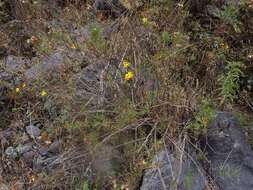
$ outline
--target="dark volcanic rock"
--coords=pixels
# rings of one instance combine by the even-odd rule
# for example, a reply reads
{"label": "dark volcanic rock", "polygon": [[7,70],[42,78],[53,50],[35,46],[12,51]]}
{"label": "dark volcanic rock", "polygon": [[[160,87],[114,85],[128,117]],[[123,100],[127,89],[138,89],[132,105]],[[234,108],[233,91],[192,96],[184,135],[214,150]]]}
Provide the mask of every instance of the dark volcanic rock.
{"label": "dark volcanic rock", "polygon": [[179,159],[175,154],[171,154],[166,151],[162,151],[156,155],[153,161],[154,168],[146,170],[140,190],[172,190],[176,189],[199,190],[203,190],[205,186],[207,181],[203,170],[197,165],[195,161],[192,161],[192,158],[186,158],[184,157],[182,163],[179,155]]}
{"label": "dark volcanic rock", "polygon": [[211,170],[210,172],[213,176],[215,181],[219,187],[223,190],[253,190],[253,154],[248,143],[247,144],[246,139],[242,129],[240,126],[238,121],[231,115],[227,113],[219,112],[213,122],[209,125],[207,134],[208,146],[208,156],[207,156],[211,163]]}

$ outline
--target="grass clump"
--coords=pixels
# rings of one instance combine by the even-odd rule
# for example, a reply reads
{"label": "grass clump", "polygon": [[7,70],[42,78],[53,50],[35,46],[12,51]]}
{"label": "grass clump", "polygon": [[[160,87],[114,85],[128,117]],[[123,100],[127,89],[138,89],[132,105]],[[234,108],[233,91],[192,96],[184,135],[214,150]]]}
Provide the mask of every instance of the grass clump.
{"label": "grass clump", "polygon": [[199,111],[195,114],[194,119],[194,120],[188,127],[188,128],[193,135],[195,137],[199,137],[197,136],[202,135],[206,134],[207,130],[208,123],[213,119],[215,115],[215,111],[212,107],[210,103],[208,101],[204,100],[200,106]]}
{"label": "grass clump", "polygon": [[232,26],[236,32],[241,32],[239,26],[241,23],[239,17],[240,19],[240,12],[239,7],[238,7],[234,5],[226,5],[223,11],[220,11],[217,15],[224,23]]}

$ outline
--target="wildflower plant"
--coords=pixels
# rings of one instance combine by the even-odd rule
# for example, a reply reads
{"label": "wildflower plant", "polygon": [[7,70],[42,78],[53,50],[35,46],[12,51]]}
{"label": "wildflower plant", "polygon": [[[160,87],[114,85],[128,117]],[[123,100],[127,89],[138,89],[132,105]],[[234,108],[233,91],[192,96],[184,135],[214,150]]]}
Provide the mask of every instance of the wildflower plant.
{"label": "wildflower plant", "polygon": [[146,28],[148,26],[149,22],[148,23],[148,18],[146,17],[142,17],[142,23]]}
{"label": "wildflower plant", "polygon": [[47,95],[47,92],[44,90],[43,89],[40,93],[40,96],[43,97]]}
{"label": "wildflower plant", "polygon": [[227,70],[227,72],[223,75],[221,76],[219,80],[220,84],[220,95],[222,98],[221,103],[223,103],[227,101],[232,103],[234,100],[237,92],[239,88],[239,81],[241,76],[243,76],[243,74],[242,70],[243,64],[240,62],[229,62],[226,68]]}
{"label": "wildflower plant", "polygon": [[125,69],[129,68],[130,64],[128,60],[124,60],[123,62],[123,66]]}
{"label": "wildflower plant", "polygon": [[125,81],[129,81],[129,80],[133,79],[134,75],[132,71],[128,71],[125,75],[124,77]]}
{"label": "wildflower plant", "polygon": [[215,115],[215,111],[214,110],[211,106],[209,102],[207,100],[203,100],[199,109],[199,110],[195,115],[194,120],[188,127],[193,134],[194,137],[196,137],[202,134],[205,134],[207,130],[208,123],[213,119]]}

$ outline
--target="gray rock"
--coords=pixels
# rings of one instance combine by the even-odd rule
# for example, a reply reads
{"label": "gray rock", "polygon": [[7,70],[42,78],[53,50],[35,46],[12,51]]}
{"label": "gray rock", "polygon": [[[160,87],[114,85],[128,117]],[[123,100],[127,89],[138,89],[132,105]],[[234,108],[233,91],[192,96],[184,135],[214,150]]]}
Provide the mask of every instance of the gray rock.
{"label": "gray rock", "polygon": [[61,161],[60,162],[60,157],[58,155],[49,157],[41,156],[43,155],[38,155],[34,160],[33,164],[33,168],[38,171],[47,171],[53,169],[59,165]]}
{"label": "gray rock", "polygon": [[101,88],[101,76],[102,72],[106,65],[102,64],[91,64],[86,67],[79,73],[75,76],[73,80],[75,80],[76,90],[75,94],[78,100],[88,102],[92,105],[98,105],[105,101],[104,91]]}
{"label": "gray rock", "polygon": [[10,55],[8,56],[7,57],[5,61],[5,67],[7,71],[12,71],[21,72],[25,70],[25,68],[29,66],[31,62],[27,59],[23,57],[19,57]]}
{"label": "gray rock", "polygon": [[33,166],[33,161],[36,155],[36,152],[32,150],[32,151],[25,152],[22,156],[23,157],[21,157],[28,166],[31,167]]}
{"label": "gray rock", "polygon": [[48,150],[48,148],[46,147],[42,147],[40,148],[39,149],[39,154],[42,156],[47,157],[49,153]]}
{"label": "gray rock", "polygon": [[219,112],[215,118],[210,124],[208,128],[207,136],[208,144],[208,153],[207,157],[211,163],[210,173],[214,176],[215,181],[219,187],[223,190],[253,190],[253,154],[251,149],[249,145],[246,141],[246,139],[242,129],[240,126],[238,121],[230,114],[222,112]]}
{"label": "gray rock", "polygon": [[94,7],[96,11],[108,11],[116,16],[118,16],[126,10],[126,8],[121,4],[120,0],[95,0]]}
{"label": "gray rock", "polygon": [[16,149],[13,147],[8,147],[5,151],[5,153],[8,157],[13,158],[17,158],[18,156]]}
{"label": "gray rock", "polygon": [[64,69],[64,61],[65,57],[62,52],[57,52],[45,57],[42,61],[33,66],[24,73],[26,79],[29,80],[33,80],[37,79],[41,76],[43,75],[45,76],[57,74]]}
{"label": "gray rock", "polygon": [[242,4],[242,1],[240,0],[225,0],[224,3],[224,4],[229,5],[231,5],[238,6]]}
{"label": "gray rock", "polygon": [[53,154],[57,154],[60,153],[60,149],[61,145],[60,141],[57,140],[55,141],[49,146],[48,151],[49,152]]}
{"label": "gray rock", "polygon": [[3,91],[6,89],[12,89],[14,88],[21,83],[21,75],[30,64],[30,60],[26,59],[26,58],[9,55],[5,59],[1,60],[0,61],[0,82],[1,80],[0,87],[0,95],[3,96]]}
{"label": "gray rock", "polygon": [[40,130],[38,127],[31,124],[32,125],[30,125],[26,127],[26,131],[30,136],[32,138],[38,138],[40,134],[41,131]]}
{"label": "gray rock", "polygon": [[155,157],[152,164],[154,168],[146,170],[140,190],[172,190],[176,189],[199,190],[203,190],[206,184],[207,180],[204,174],[205,174],[203,170],[196,164],[198,162],[190,160],[193,158],[184,158],[182,164],[180,159],[175,156],[175,154],[170,154],[166,151],[160,151]]}
{"label": "gray rock", "polygon": [[32,145],[30,142],[29,144],[21,145],[21,144],[16,147],[16,150],[19,155],[22,155],[27,152],[32,150]]}
{"label": "gray rock", "polygon": [[208,5],[206,6],[207,10],[207,13],[213,17],[219,18],[220,12],[221,14],[221,8],[220,10],[217,6],[213,5]]}

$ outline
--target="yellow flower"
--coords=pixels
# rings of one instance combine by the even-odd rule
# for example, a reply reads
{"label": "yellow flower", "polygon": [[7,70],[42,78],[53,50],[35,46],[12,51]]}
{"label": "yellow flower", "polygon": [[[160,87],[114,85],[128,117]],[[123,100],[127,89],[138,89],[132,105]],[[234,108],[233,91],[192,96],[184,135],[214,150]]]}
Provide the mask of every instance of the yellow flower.
{"label": "yellow flower", "polygon": [[146,26],[148,25],[148,18],[147,17],[143,17],[142,19],[142,23]]}
{"label": "yellow flower", "polygon": [[20,88],[18,87],[15,89],[16,93],[19,93],[20,92]]}
{"label": "yellow flower", "polygon": [[130,63],[126,60],[124,60],[123,63],[123,67],[127,69],[130,65]]}
{"label": "yellow flower", "polygon": [[208,124],[209,119],[207,117],[203,117],[202,120],[202,124],[205,126],[209,125]]}
{"label": "yellow flower", "polygon": [[76,45],[73,43],[70,45],[71,50],[72,49],[77,49]]}
{"label": "yellow flower", "polygon": [[24,82],[22,85],[22,88],[25,88],[26,86],[26,84]]}
{"label": "yellow flower", "polygon": [[133,77],[134,76],[132,71],[128,71],[125,75],[124,79],[127,81],[131,80]]}
{"label": "yellow flower", "polygon": [[47,95],[47,92],[44,90],[43,89],[40,93],[40,96],[43,97]]}

